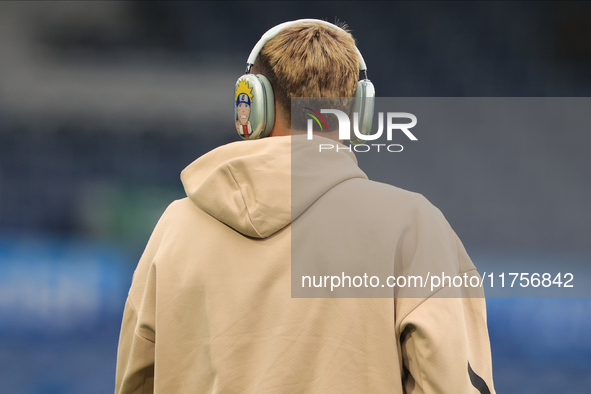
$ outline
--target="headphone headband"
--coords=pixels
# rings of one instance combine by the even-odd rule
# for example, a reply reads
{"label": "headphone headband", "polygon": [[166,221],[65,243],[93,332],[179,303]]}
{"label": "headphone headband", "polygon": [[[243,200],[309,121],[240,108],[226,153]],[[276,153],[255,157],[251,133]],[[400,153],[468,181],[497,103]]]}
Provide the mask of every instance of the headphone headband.
{"label": "headphone headband", "polygon": [[[291,21],[282,23],[272,28],[262,35],[261,39],[256,44],[248,57],[247,64],[246,73],[249,73],[251,66],[254,65],[255,61],[264,45],[281,31],[286,28],[294,24],[305,22],[312,22],[324,24],[325,26],[345,32],[343,29],[331,23],[322,20],[314,19],[301,19],[299,20]],[[359,70],[362,72],[366,72],[367,68],[363,57],[357,47],[355,47],[359,58]]]}

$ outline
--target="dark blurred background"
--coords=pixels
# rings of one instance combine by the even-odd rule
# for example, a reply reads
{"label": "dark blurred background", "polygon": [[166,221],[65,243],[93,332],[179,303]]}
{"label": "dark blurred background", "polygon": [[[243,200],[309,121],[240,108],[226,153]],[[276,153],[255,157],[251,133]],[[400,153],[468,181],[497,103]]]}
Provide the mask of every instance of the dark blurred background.
{"label": "dark blurred background", "polygon": [[[314,18],[347,22],[369,67],[369,75],[381,97],[591,97],[591,4],[586,2],[368,2],[117,2],[14,2],[0,2],[0,338],[0,379],[3,393],[104,393],[113,391],[118,331],[124,302],[134,268],[157,219],[171,201],[185,196],[178,176],[183,168],[205,152],[238,139],[232,120],[231,94],[236,79],[243,73],[247,56],[259,37],[268,29],[287,20]],[[503,141],[470,139],[470,144],[445,146],[406,166],[395,185],[425,194],[444,213],[474,258],[526,260],[534,270],[537,260],[574,258],[591,266],[590,219],[590,168],[591,130],[560,130],[556,135],[545,133],[532,145],[516,131],[511,155],[503,156]],[[496,385],[498,393],[587,393],[591,391],[591,304],[588,299],[489,299],[488,306]],[[507,160],[501,170],[488,166],[500,157]],[[480,166],[460,165],[477,161]]]}

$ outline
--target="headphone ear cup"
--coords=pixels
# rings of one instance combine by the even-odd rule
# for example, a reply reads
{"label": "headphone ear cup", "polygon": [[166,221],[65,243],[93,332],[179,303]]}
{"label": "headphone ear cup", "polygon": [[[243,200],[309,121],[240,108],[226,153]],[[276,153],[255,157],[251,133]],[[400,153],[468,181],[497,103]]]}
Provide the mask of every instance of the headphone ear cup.
{"label": "headphone ear cup", "polygon": [[356,90],[350,118],[352,120],[351,125],[351,138],[350,143],[356,145],[365,143],[365,140],[359,138],[358,134],[365,135],[369,135],[371,131],[374,111],[375,90],[374,86],[370,80],[365,79],[358,82]]}
{"label": "headphone ear cup", "polygon": [[269,136],[272,130],[274,125],[275,115],[275,105],[274,94],[272,86],[269,80],[265,76],[261,74],[256,75],[264,89],[265,121],[265,125],[261,133],[260,138]]}
{"label": "headphone ear cup", "polygon": [[274,111],[274,94],[270,83],[266,77],[262,75],[245,74],[238,79],[235,86],[234,103],[236,130],[243,139],[256,139],[268,136],[273,128],[275,114]]}

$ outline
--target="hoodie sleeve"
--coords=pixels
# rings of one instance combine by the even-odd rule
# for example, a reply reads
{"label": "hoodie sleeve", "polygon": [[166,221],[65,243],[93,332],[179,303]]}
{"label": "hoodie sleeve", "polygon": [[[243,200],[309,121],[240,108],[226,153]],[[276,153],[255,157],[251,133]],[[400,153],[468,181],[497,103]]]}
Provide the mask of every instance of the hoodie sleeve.
{"label": "hoodie sleeve", "polygon": [[[491,353],[486,320],[486,306],[483,289],[479,287],[457,288],[450,285],[436,289],[420,298],[397,299],[397,327],[405,389],[407,394],[494,394]],[[414,226],[407,240],[404,253],[407,273],[428,272],[432,275],[446,275],[472,278],[479,275],[459,239],[441,213],[429,203],[422,205],[418,211]]]}
{"label": "hoodie sleeve", "polygon": [[490,348],[485,315],[485,300],[481,298],[447,298],[431,297],[423,302],[404,319],[402,324],[401,345],[405,377],[406,393],[420,394],[437,393],[494,394]]}
{"label": "hoodie sleeve", "polygon": [[156,256],[161,245],[167,226],[170,206],[163,215],[156,226],[134,273],[132,283],[125,306],[121,329],[117,359],[115,394],[153,393],[154,388],[154,371],[156,328],[155,319],[156,297]]}
{"label": "hoodie sleeve", "polygon": [[148,338],[141,336],[136,330],[138,323],[138,314],[135,308],[128,298],[126,304],[123,319],[119,344],[117,360],[116,381],[115,394],[149,393],[153,393],[154,367],[154,341]]}
{"label": "hoodie sleeve", "polygon": [[[144,274],[144,264],[149,257],[146,252],[138,265],[126,303],[122,323],[117,360],[116,381],[115,394],[140,394],[152,393],[154,388],[155,333],[155,306],[156,302],[155,286],[156,272],[154,264],[150,264],[146,274]],[[136,303],[140,306],[136,309]]]}

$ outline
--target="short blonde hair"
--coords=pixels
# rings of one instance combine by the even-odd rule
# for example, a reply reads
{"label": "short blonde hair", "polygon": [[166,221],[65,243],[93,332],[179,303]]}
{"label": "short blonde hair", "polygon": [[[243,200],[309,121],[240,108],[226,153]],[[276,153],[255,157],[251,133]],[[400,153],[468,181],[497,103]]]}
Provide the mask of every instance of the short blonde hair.
{"label": "short blonde hair", "polygon": [[356,50],[355,41],[344,24],[337,29],[318,22],[301,22],[283,29],[280,33],[265,44],[255,62],[256,72],[265,75],[271,83],[276,99],[286,114],[287,122],[291,121],[291,97],[350,97],[354,96],[359,74],[359,58]]}

